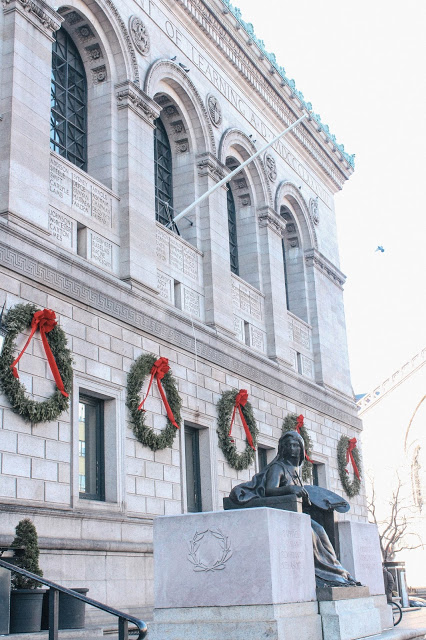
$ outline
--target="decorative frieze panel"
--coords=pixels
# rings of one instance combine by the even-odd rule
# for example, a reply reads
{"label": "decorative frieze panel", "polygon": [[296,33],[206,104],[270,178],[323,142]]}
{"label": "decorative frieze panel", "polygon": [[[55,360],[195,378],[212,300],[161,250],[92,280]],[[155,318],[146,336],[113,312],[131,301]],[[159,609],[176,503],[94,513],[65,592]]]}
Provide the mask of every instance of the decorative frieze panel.
{"label": "decorative frieze panel", "polygon": [[158,262],[170,266],[175,273],[184,275],[196,283],[200,282],[201,260],[201,253],[180,238],[157,225],[156,240],[156,252]]}
{"label": "decorative frieze panel", "polygon": [[111,229],[113,222],[113,211],[118,203],[118,197],[105,187],[93,179],[84,172],[79,170],[75,167],[53,152],[51,152],[50,163],[50,194],[52,207],[64,211],[68,214],[75,212],[91,218],[106,229]]}
{"label": "decorative frieze panel", "polygon": [[289,337],[295,344],[300,345],[306,349],[311,350],[312,341],[311,340],[311,336],[312,332],[309,326],[304,323],[289,313],[288,317]]}
{"label": "decorative frieze panel", "polygon": [[259,322],[263,322],[263,298],[262,294],[250,286],[243,283],[239,278],[232,274],[232,292],[234,311],[242,311],[249,316]]}

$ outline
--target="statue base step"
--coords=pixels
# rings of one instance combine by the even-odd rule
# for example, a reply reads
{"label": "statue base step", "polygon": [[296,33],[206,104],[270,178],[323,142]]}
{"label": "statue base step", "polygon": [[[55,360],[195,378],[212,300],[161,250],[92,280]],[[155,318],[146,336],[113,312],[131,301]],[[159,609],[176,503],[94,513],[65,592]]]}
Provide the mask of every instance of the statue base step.
{"label": "statue base step", "polygon": [[372,597],[354,597],[350,599],[338,599],[318,601],[319,611],[321,616],[324,640],[356,640],[370,636],[379,635],[382,631],[382,625],[380,611],[376,606]]}
{"label": "statue base step", "polygon": [[221,607],[206,607],[154,609],[154,622],[149,625],[149,640],[241,640],[266,638],[272,640],[322,640],[321,619],[318,613],[318,606],[316,602],[270,605],[253,605]]}

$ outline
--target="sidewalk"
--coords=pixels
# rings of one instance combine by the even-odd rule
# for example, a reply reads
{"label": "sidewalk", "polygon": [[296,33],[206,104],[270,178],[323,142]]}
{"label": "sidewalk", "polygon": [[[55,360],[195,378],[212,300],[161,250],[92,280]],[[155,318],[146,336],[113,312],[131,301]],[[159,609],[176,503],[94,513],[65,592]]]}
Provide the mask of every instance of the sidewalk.
{"label": "sidewalk", "polygon": [[395,629],[426,629],[426,607],[422,607],[417,610],[410,611],[404,610],[401,622]]}

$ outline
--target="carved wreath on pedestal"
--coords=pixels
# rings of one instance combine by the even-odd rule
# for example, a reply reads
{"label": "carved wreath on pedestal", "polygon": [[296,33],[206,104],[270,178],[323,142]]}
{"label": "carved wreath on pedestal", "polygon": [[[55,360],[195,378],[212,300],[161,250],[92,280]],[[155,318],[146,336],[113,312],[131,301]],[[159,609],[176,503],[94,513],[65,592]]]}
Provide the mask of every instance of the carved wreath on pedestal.
{"label": "carved wreath on pedestal", "polygon": [[[55,315],[51,310],[40,311],[32,304],[19,304],[9,310],[4,322],[7,332],[0,361],[0,385],[11,405],[12,410],[28,421],[36,423],[52,421],[58,418],[69,406],[68,394],[72,391],[72,359],[70,351],[67,347],[67,340],[64,331],[56,324]],[[32,326],[34,315],[38,316],[47,312],[51,317],[51,324],[49,329],[45,330],[45,339],[48,344],[47,351],[50,351],[57,368],[62,391],[58,387],[54,392],[51,397],[44,401],[39,402],[28,398],[25,386],[20,382],[14,360],[14,353],[16,349],[15,338],[23,331]]]}
{"label": "carved wreath on pedestal", "polygon": [[141,19],[136,16],[131,16],[129,23],[129,28],[132,38],[134,44],[139,53],[143,55],[148,55],[150,48],[150,39],[145,25]]}
{"label": "carved wreath on pedestal", "polygon": [[[230,558],[232,554],[228,537],[223,534],[219,529],[209,529],[200,532],[196,531],[192,539],[189,543],[189,550],[188,559],[194,566],[194,571],[201,572],[205,572],[221,570],[225,569],[225,564]],[[219,554],[217,558],[208,563],[203,562],[200,552],[200,546],[202,542],[206,543],[206,537],[209,533],[219,541]]]}

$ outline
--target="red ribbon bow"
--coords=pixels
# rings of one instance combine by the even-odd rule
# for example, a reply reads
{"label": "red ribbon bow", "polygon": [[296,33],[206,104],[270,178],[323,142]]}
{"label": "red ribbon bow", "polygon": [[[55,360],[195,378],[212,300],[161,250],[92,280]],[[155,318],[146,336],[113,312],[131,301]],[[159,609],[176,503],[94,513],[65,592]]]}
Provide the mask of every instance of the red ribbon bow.
{"label": "red ribbon bow", "polygon": [[[349,440],[346,455],[346,465],[351,461],[353,467],[354,473],[359,480],[360,480],[360,475],[356,464],[353,456],[352,452],[356,447],[357,441],[355,437]],[[345,469],[346,473],[349,473],[347,469]]]}
{"label": "red ribbon bow", "polygon": [[[301,413],[297,418],[297,421],[295,429],[300,436],[301,434],[301,429],[304,425],[304,417]],[[305,451],[305,459],[312,464],[313,464],[313,462]]]}
{"label": "red ribbon bow", "polygon": [[40,332],[44,348],[49,364],[52,373],[57,387],[63,396],[68,397],[68,393],[65,392],[64,385],[59,372],[57,365],[46,336],[57,324],[55,312],[49,309],[45,309],[34,313],[31,324],[31,332],[25,345],[18,357],[14,361],[11,366],[12,371],[15,378],[19,380],[19,375],[16,366],[27,348],[34,334],[38,328]]}
{"label": "red ribbon bow", "polygon": [[163,388],[161,384],[161,381],[170,369],[167,358],[161,357],[153,364],[151,371],[151,377],[145,397],[137,408],[141,410],[146,400],[150,390],[154,377],[156,378],[158,388],[164,404],[168,418],[173,425],[178,429],[180,429],[175,419],[172,411],[169,405]]}
{"label": "red ribbon bow", "polygon": [[248,398],[248,393],[246,389],[241,389],[236,396],[235,401],[229,432],[228,436],[230,437],[237,409],[238,409],[240,416],[245,432],[247,440],[250,446],[254,451],[255,449],[251,433],[247,424],[241,408],[245,406],[247,402]]}

